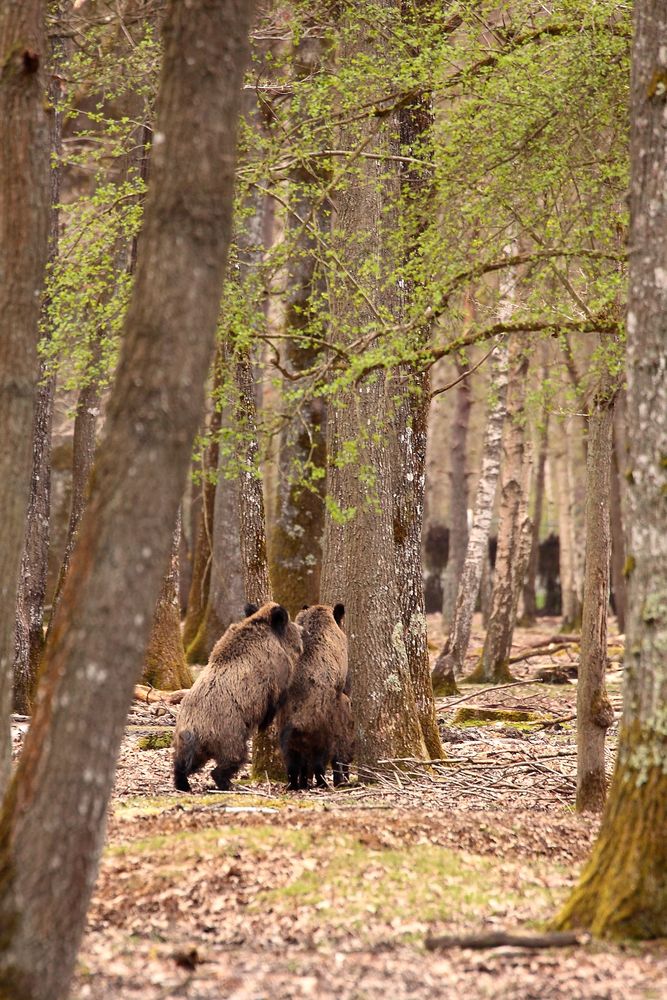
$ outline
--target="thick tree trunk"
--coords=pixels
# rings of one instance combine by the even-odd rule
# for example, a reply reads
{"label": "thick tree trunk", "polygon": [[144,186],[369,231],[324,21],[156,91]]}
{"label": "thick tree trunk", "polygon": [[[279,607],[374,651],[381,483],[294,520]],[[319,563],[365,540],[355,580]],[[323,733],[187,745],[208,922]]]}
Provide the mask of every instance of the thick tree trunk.
{"label": "thick tree trunk", "polygon": [[[243,583],[246,601],[261,605],[272,599],[267,554],[265,518],[262,480],[259,473],[255,399],[252,363],[245,353],[236,358],[235,377],[237,395],[236,422],[241,430],[241,451],[238,456],[241,467],[239,498],[240,543]],[[273,723],[266,731],[257,733],[253,739],[252,768],[253,777],[259,780],[271,779],[281,781],[287,777],[279,747],[276,727]]]}
{"label": "thick tree trunk", "polygon": [[537,617],[537,599],[536,590],[539,559],[540,531],[543,513],[545,492],[547,450],[548,434],[548,413],[545,408],[539,434],[539,440],[537,454],[534,501],[529,558],[523,588],[523,606],[522,625],[527,626],[533,625]]}
{"label": "thick tree trunk", "polygon": [[[451,427],[450,446],[450,498],[448,524],[449,528],[449,547],[448,560],[442,583],[443,595],[442,612],[443,630],[449,630],[453,618],[461,575],[465,561],[468,545],[468,477],[466,465],[468,429],[472,404],[472,392],[469,380],[465,377],[456,388],[456,399],[454,419]],[[457,364],[457,371],[460,376],[467,368],[460,360]]]}
{"label": "thick tree trunk", "polygon": [[[43,621],[47,582],[50,516],[51,474],[51,439],[55,378],[47,372],[45,363],[41,363],[34,412],[32,442],[32,470],[24,545],[18,589],[16,623],[16,650],[14,662],[14,708],[18,713],[27,714],[31,713],[39,663],[44,645]],[[50,136],[52,166],[50,178],[50,217],[48,258],[51,263],[57,258],[60,214],[59,210],[60,192],[63,112],[58,108],[62,90],[61,70],[64,59],[64,38],[55,33],[56,26],[62,23],[62,9],[55,10],[57,20],[50,38],[50,64],[49,99],[53,107]],[[42,320],[46,320],[48,301],[42,301]],[[50,337],[48,322],[43,322],[45,340]]]}
{"label": "thick tree trunk", "polygon": [[13,695],[12,665],[15,658],[15,628],[19,572],[24,541],[32,462],[33,409],[38,370],[37,349],[41,294],[48,251],[50,200],[50,133],[46,94],[47,47],[44,24],[45,4],[36,0],[0,6],[0,221],[0,428],[0,481],[2,488],[0,523],[0,793],[5,789],[10,767],[9,717]]}
{"label": "thick tree trunk", "polygon": [[173,537],[168,569],[164,579],[154,614],[151,633],[144,661],[142,683],[161,690],[177,690],[189,687],[192,683],[192,676],[186,662],[180,627],[179,584],[179,554],[181,534],[181,519],[179,511]]}
{"label": "thick tree trunk", "polygon": [[555,923],[561,927],[584,927],[601,936],[654,938],[667,937],[667,838],[664,831],[667,812],[666,729],[667,673],[667,509],[665,501],[667,481],[667,373],[665,351],[667,287],[664,265],[667,255],[667,133],[664,127],[664,82],[667,78],[667,8],[661,0],[637,0],[632,74],[630,234],[630,279],[628,313],[628,433],[630,444],[630,479],[628,487],[628,544],[629,580],[624,713],[616,768],[597,844],[579,883]]}
{"label": "thick tree trunk", "polygon": [[[193,438],[202,416],[205,377],[211,361],[231,225],[236,125],[252,3],[231,0],[223,5],[195,0],[186,5],[174,0],[169,4],[152,171],[135,282],[125,324],[122,353],[110,403],[104,441],[98,452],[93,487],[44,659],[37,707],[0,819],[0,923],[4,930],[0,958],[0,995],[27,1000],[60,1000],[67,994],[104,836],[104,822],[126,716],[145,651],[190,458]],[[25,138],[17,148],[29,150]]]}
{"label": "thick tree trunk", "polygon": [[511,338],[509,349],[509,376],[507,394],[507,417],[503,430],[497,555],[494,576],[491,612],[480,662],[468,680],[477,682],[496,683],[511,679],[508,665],[518,605],[530,545],[530,525],[527,512],[530,471],[530,451],[526,441],[524,413],[528,358],[517,338]]}
{"label": "thick tree trunk", "polygon": [[489,402],[480,476],[476,494],[473,521],[469,536],[466,558],[461,576],[453,621],[445,644],[434,665],[432,676],[434,692],[444,694],[457,693],[455,676],[462,672],[471,634],[473,617],[484,569],[488,564],[488,542],[500,465],[503,424],[505,420],[508,371],[508,352],[506,342],[500,341],[492,356],[490,383],[493,388],[493,397]]}
{"label": "thick tree trunk", "polygon": [[[276,600],[283,603],[293,615],[304,606],[319,602],[324,522],[324,478],[311,479],[311,471],[326,468],[326,404],[322,397],[304,400],[297,415],[282,432],[278,458],[277,513],[270,544],[271,579]],[[289,262],[285,310],[285,334],[293,339],[287,340],[283,363],[288,371],[296,373],[310,367],[321,348],[304,346],[297,338],[316,324],[318,315],[324,313],[322,295],[325,290],[325,278],[316,253],[317,239],[311,228],[326,230],[329,223],[329,208],[314,209],[308,185],[314,180],[305,169],[292,176],[293,205],[286,222],[286,240],[293,243]],[[310,38],[305,41],[305,50],[312,51],[314,41]],[[302,220],[312,219],[311,227],[305,227]],[[316,326],[317,336],[323,332]]]}
{"label": "thick tree trunk", "polygon": [[614,398],[614,391],[605,383],[598,392],[588,426],[585,572],[580,661],[577,690],[577,792],[576,803],[578,811],[602,811],[606,796],[606,782],[604,749],[607,729],[613,721],[613,710],[606,693],[605,678],[607,663],[607,617],[609,596],[610,538],[610,488]]}
{"label": "thick tree trunk", "polygon": [[[389,450],[384,439],[392,423],[391,386],[383,374],[374,373],[346,392],[344,400],[330,403],[327,422],[328,498],[342,512],[354,511],[354,517],[334,526],[330,511],[326,519],[321,597],[330,604],[340,600],[345,604],[352,700],[356,726],[356,757],[362,778],[373,775],[381,759],[427,756],[405,642],[395,561],[394,530],[393,468],[399,459],[394,440]],[[363,298],[338,274],[330,292],[334,339],[346,340],[378,319],[372,303],[381,296],[383,309],[400,310],[398,290],[385,280],[396,252],[386,230],[393,222],[390,209],[399,202],[400,179],[382,157],[395,152],[399,125],[397,113],[361,125],[366,150],[378,154],[378,159],[364,158],[358,165],[355,183],[337,194],[334,227],[336,256],[366,291]],[[340,59],[354,58],[361,51],[369,59],[374,52],[357,37],[345,41]],[[344,130],[338,140],[345,149],[360,142],[360,130],[350,137]],[[355,463],[346,462],[345,445],[354,440],[359,451]],[[372,470],[372,482],[365,484],[359,469]],[[398,8],[394,0],[386,0],[386,7]]]}

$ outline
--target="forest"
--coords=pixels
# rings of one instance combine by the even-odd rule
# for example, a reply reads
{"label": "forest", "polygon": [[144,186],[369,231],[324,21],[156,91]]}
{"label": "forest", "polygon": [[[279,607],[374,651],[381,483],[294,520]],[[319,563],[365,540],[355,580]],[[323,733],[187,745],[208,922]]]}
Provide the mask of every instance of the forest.
{"label": "forest", "polygon": [[458,998],[644,1000],[667,995],[667,5],[657,0],[0,0],[0,609],[0,1000],[254,1000]]}

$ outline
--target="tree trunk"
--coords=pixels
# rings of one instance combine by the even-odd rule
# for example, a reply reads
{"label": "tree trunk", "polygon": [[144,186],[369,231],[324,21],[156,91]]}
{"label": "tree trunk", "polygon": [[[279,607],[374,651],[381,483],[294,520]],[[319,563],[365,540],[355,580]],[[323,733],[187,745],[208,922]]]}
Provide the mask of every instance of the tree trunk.
{"label": "tree trunk", "polygon": [[196,432],[202,415],[205,379],[212,357],[232,214],[236,125],[252,4],[238,0],[221,5],[195,0],[187,5],[171,0],[165,25],[165,45],[152,169],[136,277],[126,320],[121,356],[110,403],[104,441],[98,451],[93,487],[43,662],[39,701],[0,817],[0,922],[4,931],[0,961],[0,994],[24,1000],[60,1000],[67,994],[104,836],[105,816],[127,712],[146,647]]}
{"label": "tree trunk", "polygon": [[527,627],[535,624],[537,616],[537,601],[536,590],[539,556],[540,532],[544,506],[547,452],[548,432],[548,412],[545,408],[539,433],[539,441],[537,451],[537,457],[534,502],[529,558],[523,588],[523,609],[522,624]]}
{"label": "tree trunk", "polygon": [[[392,387],[382,373],[373,373],[345,392],[342,400],[329,403],[327,427],[327,452],[330,474],[327,481],[328,510],[325,526],[322,585],[322,598],[329,603],[345,603],[352,699],[356,728],[356,757],[361,777],[371,777],[378,767],[378,762],[387,758],[426,757],[427,753],[419,719],[405,641],[395,561],[394,530],[393,469],[399,460],[394,439],[391,443],[392,455],[384,439],[392,422]],[[334,228],[334,253],[365,291],[363,298],[337,273],[330,289],[333,340],[345,341],[378,320],[373,302],[381,297],[383,309],[400,312],[398,289],[385,279],[397,257],[389,231],[395,222],[391,209],[399,203],[400,181],[394,165],[382,161],[386,154],[395,154],[399,126],[398,113],[364,122],[352,136],[343,129],[338,140],[344,149],[353,147],[361,140],[378,159],[365,158],[359,161],[354,184],[336,193]],[[340,54],[342,62],[360,55],[373,59],[373,50],[356,34],[352,40],[348,33]],[[358,453],[351,464],[344,447],[354,441]],[[331,512],[341,511],[346,523],[335,523]],[[398,3],[386,0],[386,7],[397,10]]]}
{"label": "tree trunk", "polygon": [[208,601],[196,637],[187,649],[187,661],[192,664],[206,664],[213,647],[232,622],[240,619],[244,604],[244,594],[240,534],[239,509],[239,478],[235,468],[232,476],[228,478],[228,458],[221,452],[218,465],[212,531],[212,553]]}
{"label": "tree trunk", "polygon": [[500,503],[497,550],[490,617],[480,662],[469,678],[473,682],[496,683],[511,679],[508,665],[519,599],[529,550],[530,528],[527,509],[530,469],[529,449],[526,443],[524,416],[525,392],[528,367],[528,358],[517,337],[512,337],[509,346],[509,376],[507,394],[507,417],[503,430],[502,456],[500,479]]}
{"label": "tree trunk", "polygon": [[10,771],[10,743],[9,720],[13,695],[12,665],[15,657],[15,627],[19,573],[24,542],[32,463],[33,410],[38,370],[37,349],[41,295],[48,250],[50,199],[50,133],[45,81],[47,50],[44,21],[45,5],[37,0],[28,0],[20,4],[3,4],[0,10],[0,263],[0,424],[3,430],[0,445],[0,481],[3,490],[0,529],[0,793],[4,790]]}
{"label": "tree trunk", "polygon": [[611,389],[607,378],[598,391],[588,426],[585,572],[580,661],[577,690],[577,792],[576,803],[578,811],[602,811],[606,796],[606,782],[604,749],[607,729],[613,721],[613,710],[606,693],[605,678],[607,663],[607,615],[609,598],[610,536],[610,488],[613,421],[615,390]]}
{"label": "tree trunk", "polygon": [[[96,362],[100,359],[97,353],[89,369],[90,379],[80,390],[77,402],[74,426],[72,462],[72,491],[70,515],[66,544],[52,603],[51,622],[55,619],[63,588],[70,566],[73,551],[76,543],[79,527],[88,500],[88,482],[94,463],[96,444],[96,429],[101,396],[99,380],[94,373]],[[96,346],[99,353],[100,340]]]}
{"label": "tree trunk", "polygon": [[434,665],[432,676],[434,692],[444,694],[457,693],[455,676],[462,672],[471,634],[473,617],[484,569],[489,563],[488,546],[495,496],[500,467],[502,433],[506,412],[508,350],[506,342],[500,341],[492,356],[490,382],[494,394],[489,402],[480,476],[477,489],[472,527],[469,536],[466,558],[461,576],[453,621],[445,644]]}
{"label": "tree trunk", "polygon": [[[447,566],[443,575],[443,583],[442,624],[443,630],[449,630],[453,618],[461,575],[465,561],[468,544],[468,475],[466,466],[468,429],[472,404],[472,392],[469,380],[465,377],[456,388],[456,399],[454,419],[451,427],[450,450],[450,499],[448,523],[449,527],[449,549]],[[465,363],[457,361],[457,372],[460,376],[466,369]]]}
{"label": "tree trunk", "polygon": [[406,394],[404,386],[396,385],[398,401],[394,418],[394,433],[392,441],[394,514],[393,519],[394,562],[398,587],[398,597],[402,620],[403,636],[416,703],[417,713],[425,745],[431,759],[442,759],[443,753],[437,724],[429,664],[422,570],[422,533],[424,506],[426,446],[429,399],[429,379],[427,374],[407,370],[404,376],[410,379],[411,392]]}
{"label": "tree trunk", "polygon": [[[235,376],[237,395],[237,422],[242,431],[242,451],[238,456],[241,466],[239,501],[240,539],[243,582],[246,601],[261,605],[272,599],[267,553],[265,519],[262,480],[259,473],[255,402],[252,365],[247,354],[243,353],[236,359]],[[266,731],[256,733],[253,739],[252,768],[253,777],[258,780],[271,779],[281,781],[287,777],[279,747],[276,725],[272,724]]]}
{"label": "tree trunk", "polygon": [[610,506],[611,538],[612,557],[611,562],[611,571],[613,602],[619,631],[625,634],[626,622],[627,592],[625,575],[626,561],[625,526],[626,519],[623,472],[627,462],[625,435],[625,426],[626,418],[623,392],[619,392],[614,410],[614,420]]}
{"label": "tree trunk", "polygon": [[[21,565],[17,603],[14,671],[14,710],[22,714],[31,713],[39,663],[44,645],[43,623],[48,567],[51,479],[51,435],[55,386],[55,377],[48,374],[45,363],[40,363],[32,432],[32,468],[24,547]],[[53,109],[51,120],[50,139],[52,164],[50,190],[50,221],[48,247],[48,262],[55,261],[58,253],[62,136],[63,113],[58,107],[62,90],[60,71],[64,60],[64,38],[52,33],[50,41],[50,64],[49,99]],[[42,301],[42,318],[45,338],[49,338],[50,332],[46,320],[48,301]],[[56,27],[62,23],[62,10],[55,9]]]}
{"label": "tree trunk", "polygon": [[219,438],[222,421],[222,412],[219,398],[222,382],[223,365],[220,349],[217,349],[213,369],[212,407],[208,430],[209,441],[203,461],[200,508],[193,540],[192,575],[186,614],[183,626],[183,643],[187,650],[196,637],[203,620],[209,597],[212,551],[212,542],[217,470],[219,462]]}
{"label": "tree trunk", "polygon": [[554,465],[558,506],[559,558],[559,571],[561,590],[561,612],[563,620],[562,625],[563,631],[569,632],[580,627],[581,621],[581,605],[576,581],[575,558],[575,546],[579,543],[575,534],[573,489],[570,478],[567,443],[567,431],[562,426],[557,429],[555,437]]}
{"label": "tree trunk", "polygon": [[179,553],[182,525],[179,511],[173,537],[168,569],[164,579],[154,614],[152,628],[144,662],[142,682],[160,690],[178,690],[192,686],[192,676],[186,662],[180,628],[179,583]]}
{"label": "tree trunk", "polygon": [[[276,601],[284,604],[293,615],[303,607],[319,601],[324,521],[324,478],[311,479],[312,471],[326,469],[326,403],[322,397],[302,400],[297,417],[293,418],[281,434],[278,454],[277,514],[271,535],[270,552],[271,579]],[[283,365],[289,372],[300,372],[312,365],[321,348],[305,344],[298,338],[310,331],[321,338],[320,317],[326,313],[322,296],[326,289],[324,270],[318,260],[316,231],[326,232],[331,221],[328,203],[314,204],[313,186],[319,178],[311,172],[312,162],[291,173],[290,182],[290,210],[287,214],[285,240],[291,244],[285,303],[285,333],[287,337]],[[299,41],[294,54],[297,78],[316,73],[322,58],[323,41],[316,30]],[[304,220],[311,220],[309,227],[304,224]]]}
{"label": "tree trunk", "polygon": [[632,73],[630,231],[630,279],[627,323],[628,431],[630,446],[630,479],[627,491],[629,580],[624,713],[616,768],[598,840],[578,885],[555,922],[559,927],[584,927],[601,936],[657,938],[667,937],[667,839],[664,834],[667,811],[666,729],[667,673],[667,509],[664,498],[667,487],[667,383],[665,363],[665,318],[667,314],[667,282],[663,265],[667,256],[667,133],[664,127],[664,88],[667,77],[667,7],[659,0],[638,0],[634,7],[635,31]]}

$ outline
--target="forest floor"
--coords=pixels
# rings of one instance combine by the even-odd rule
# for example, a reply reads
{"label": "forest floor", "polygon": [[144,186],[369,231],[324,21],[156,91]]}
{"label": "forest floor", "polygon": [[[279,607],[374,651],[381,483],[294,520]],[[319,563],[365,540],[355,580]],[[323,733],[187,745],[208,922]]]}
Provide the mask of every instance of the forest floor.
{"label": "forest floor", "polygon": [[[137,741],[174,723],[162,706],[133,704],[123,745],[109,821],[107,841],[71,1000],[246,1000],[318,998],[349,1000],[394,1000],[432,998],[610,998],[626,1000],[667,997],[667,942],[615,945],[584,940],[577,946],[530,951],[515,946],[481,950],[427,951],[424,942],[432,934],[464,935],[497,930],[533,932],[544,928],[570,890],[595,838],[598,820],[574,814],[576,682],[550,685],[531,682],[544,666],[576,666],[577,645],[515,663],[514,676],[528,684],[500,689],[460,688],[465,706],[537,712],[532,723],[455,721],[458,696],[437,701],[447,763],[435,769],[413,765],[372,785],[288,795],[275,783],[254,784],[242,775],[234,793],[214,793],[208,775],[198,776],[192,797],[172,791],[170,749],[140,750]],[[558,633],[558,621],[542,619],[537,628],[516,631],[514,653]],[[621,670],[616,640],[611,639],[608,683],[613,703],[620,710]],[[434,654],[441,639],[438,616],[430,616],[429,631]],[[483,637],[479,627],[474,634],[471,663]],[[610,733],[609,771],[617,727]],[[545,727],[544,720],[568,719]]]}

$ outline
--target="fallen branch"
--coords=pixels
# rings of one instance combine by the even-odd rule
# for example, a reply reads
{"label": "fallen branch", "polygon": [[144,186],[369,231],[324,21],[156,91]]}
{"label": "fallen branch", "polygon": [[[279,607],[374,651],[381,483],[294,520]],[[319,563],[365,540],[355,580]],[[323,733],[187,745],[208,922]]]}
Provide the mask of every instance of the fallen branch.
{"label": "fallen branch", "polygon": [[559,643],[552,643],[538,647],[532,648],[524,652],[510,656],[508,661],[510,665],[527,660],[535,657],[549,655],[559,652],[574,644],[570,639]]}
{"label": "fallen branch", "polygon": [[533,678],[528,680],[518,681],[492,687],[489,687],[460,698],[443,706],[447,710],[461,703],[472,699],[479,696],[497,692],[497,691],[517,686],[523,686],[533,684],[541,684],[542,680]]}
{"label": "fallen branch", "polygon": [[181,702],[188,689],[181,689],[173,691],[167,691],[153,688],[151,685],[140,685],[135,685],[134,692],[134,699],[145,704],[162,703],[173,705],[178,704]]}
{"label": "fallen branch", "polygon": [[559,717],[552,720],[547,721],[540,724],[539,728],[548,728],[559,724],[576,720],[576,713],[571,715],[563,717]]}
{"label": "fallen branch", "polygon": [[584,943],[586,939],[583,935],[573,932],[553,932],[540,935],[511,934],[503,932],[492,932],[487,934],[466,936],[452,936],[426,937],[425,946],[428,951],[444,950],[455,948],[483,949],[510,946],[534,949],[575,946]]}

